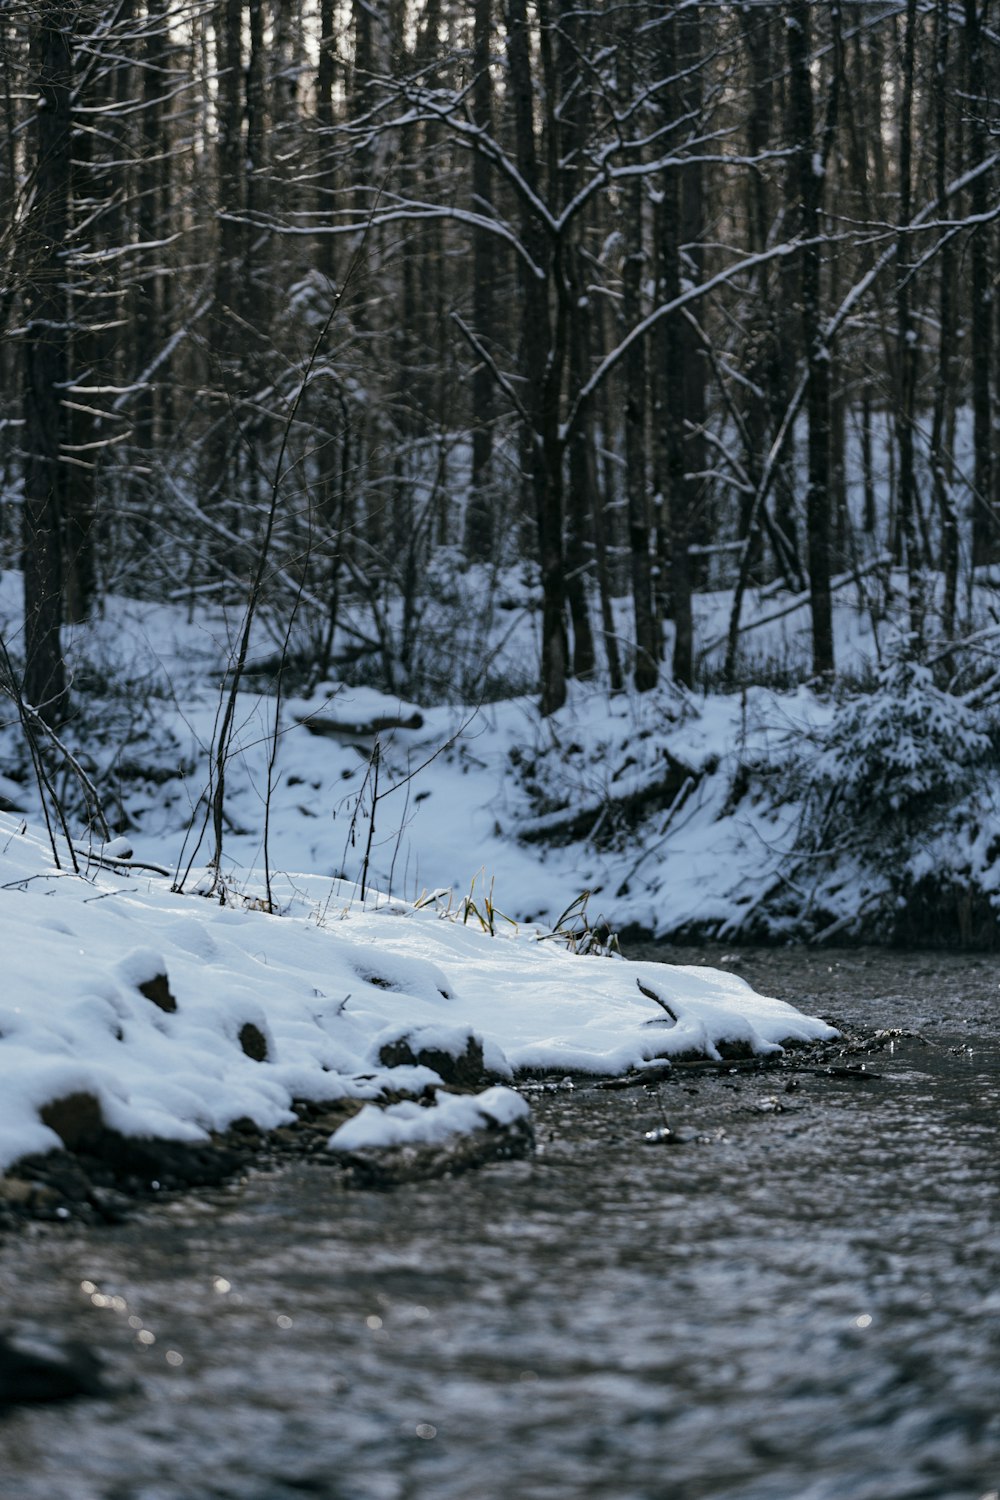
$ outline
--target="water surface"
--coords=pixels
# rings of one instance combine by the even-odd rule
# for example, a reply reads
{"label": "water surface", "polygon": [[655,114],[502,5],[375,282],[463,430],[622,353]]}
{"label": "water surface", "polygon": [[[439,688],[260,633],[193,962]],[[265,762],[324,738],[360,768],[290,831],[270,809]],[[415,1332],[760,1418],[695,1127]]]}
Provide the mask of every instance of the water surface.
{"label": "water surface", "polygon": [[[920,1033],[896,1039],[870,1064],[884,1076],[868,1081],[820,1077],[730,1074],[630,1092],[558,1087],[534,1093],[539,1155],[450,1180],[378,1193],[344,1193],[324,1169],[304,1162],[154,1208],[127,1225],[99,1229],[43,1228],[0,1244],[0,1296],[5,1324],[56,1329],[97,1346],[129,1389],[117,1398],[9,1414],[0,1424],[0,1495],[5,1500],[282,1500],[307,1494],[337,1500],[959,1500],[1000,1495],[1000,1153],[997,1146],[1000,976],[993,962],[949,957],[744,951],[725,960],[759,987],[837,1021]],[[681,1144],[646,1142],[667,1123]],[[661,956],[694,963],[705,954],[659,950]]]}

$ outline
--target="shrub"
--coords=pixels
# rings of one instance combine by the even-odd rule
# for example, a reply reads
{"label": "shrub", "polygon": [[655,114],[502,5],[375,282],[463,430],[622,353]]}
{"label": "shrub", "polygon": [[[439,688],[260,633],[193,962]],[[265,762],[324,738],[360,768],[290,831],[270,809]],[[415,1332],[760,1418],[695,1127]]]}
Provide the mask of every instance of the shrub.
{"label": "shrub", "polygon": [[875,692],[843,703],[832,719],[815,758],[795,774],[807,776],[803,830],[814,847],[835,829],[850,842],[865,842],[876,856],[880,847],[892,851],[915,833],[927,830],[936,813],[955,804],[974,782],[976,769],[985,765],[993,750],[985,717],[951,694],[935,686],[930,670],[917,661],[898,659],[879,672]]}

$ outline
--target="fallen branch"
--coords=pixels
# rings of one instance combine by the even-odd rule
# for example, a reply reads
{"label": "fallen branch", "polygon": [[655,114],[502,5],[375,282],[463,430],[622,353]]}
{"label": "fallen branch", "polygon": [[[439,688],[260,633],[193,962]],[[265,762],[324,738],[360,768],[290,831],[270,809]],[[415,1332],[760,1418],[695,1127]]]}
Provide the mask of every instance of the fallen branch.
{"label": "fallen branch", "polygon": [[296,721],[313,735],[335,738],[343,736],[350,737],[372,737],[387,731],[399,729],[418,730],[423,727],[424,721],[422,714],[415,710],[411,713],[384,714],[362,719],[357,717],[350,719],[319,713],[294,716]]}
{"label": "fallen branch", "polygon": [[676,1025],[678,1021],[678,1016],[664,999],[655,992],[649,988],[643,985],[642,980],[636,979],[637,987],[643,996],[657,1004],[670,1018],[672,1024]]}
{"label": "fallen branch", "polygon": [[772,1070],[788,1073],[859,1080],[882,1080],[883,1074],[868,1069],[867,1065],[815,1065],[788,1063],[783,1056],[761,1056],[748,1059],[711,1059],[671,1061],[664,1059],[622,1076],[598,1081],[597,1087],[606,1090],[622,1090],[660,1083],[673,1076],[692,1073],[723,1076],[736,1072],[755,1073]]}
{"label": "fallen branch", "polygon": [[120,874],[129,871],[141,871],[153,873],[170,879],[174,872],[155,863],[123,858],[117,858],[96,852],[92,849],[85,849],[76,845],[76,852],[86,859],[88,863]]}
{"label": "fallen branch", "polygon": [[610,813],[616,814],[629,826],[634,826],[645,813],[672,808],[688,783],[687,796],[703,775],[665,751],[666,768],[619,795],[608,794],[599,801],[591,801],[556,810],[518,824],[512,831],[517,839],[526,843],[568,844],[597,832],[598,823],[603,825]]}
{"label": "fallen branch", "polygon": [[[811,590],[805,590],[787,602],[779,609],[769,614],[739,625],[737,634],[744,635],[750,631],[775,622],[809,605],[811,598]],[[858,581],[863,577],[877,570],[892,565],[892,554],[884,553],[848,572],[834,577],[830,582],[830,592],[834,593]],[[715,638],[704,645],[698,653],[699,661],[703,661],[715,649],[728,643],[728,634]]]}

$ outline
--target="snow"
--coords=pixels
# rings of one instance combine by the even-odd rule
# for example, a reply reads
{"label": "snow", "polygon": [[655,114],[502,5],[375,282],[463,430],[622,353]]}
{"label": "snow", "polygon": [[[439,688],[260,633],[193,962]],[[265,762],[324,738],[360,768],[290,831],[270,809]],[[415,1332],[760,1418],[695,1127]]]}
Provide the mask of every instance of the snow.
{"label": "snow", "polygon": [[332,1134],[328,1149],[351,1151],[376,1147],[419,1144],[438,1144],[457,1134],[471,1133],[492,1124],[507,1125],[530,1116],[530,1108],[524,1098],[509,1088],[494,1086],[475,1097],[441,1094],[430,1108],[423,1108],[415,1102],[406,1101],[380,1109],[369,1104]]}
{"label": "snow", "polygon": [[[874,817],[920,818],[940,787],[973,772],[988,749],[987,723],[918,673],[891,675],[887,636],[843,590],[836,596],[837,659],[883,688],[858,708],[806,686],[692,694],[665,681],[646,695],[572,683],[564,709],[543,721],[529,696],[465,706],[335,680],[276,699],[246,680],[226,768],[225,839],[217,878],[206,811],[223,677],[240,615],[203,602],[190,609],[110,596],[104,619],[66,634],[71,673],[110,687],[63,736],[105,792],[112,840],[89,834],[71,775],[60,773],[83,873],[55,865],[14,712],[0,733],[0,821],[0,1173],[28,1154],[58,1147],[48,1106],[73,1094],[92,1095],[107,1126],[128,1134],[197,1142],[247,1116],[265,1130],[291,1122],[294,1101],[356,1101],[361,1129],[384,1141],[482,1125],[485,1096],[451,1095],[427,1057],[462,1057],[475,1037],[490,1077],[514,1089],[522,1072],[615,1074],[665,1056],[716,1056],[726,1044],[766,1055],[787,1041],[828,1038],[830,1028],[714,969],[668,967],[579,952],[601,927],[734,932],[777,892],[821,909],[820,925],[839,931],[892,892],[888,875],[846,848],[833,866],[793,862],[814,806],[864,804]],[[486,646],[438,632],[457,684],[478,649],[515,685],[532,677],[538,617],[516,606],[532,585],[511,578],[492,585],[510,605]],[[979,793],[974,819],[938,834],[922,821],[921,856],[907,871],[981,869],[987,891],[1000,889],[994,843],[1000,812]],[[746,596],[744,647],[760,663],[808,660],[808,602],[767,589]],[[710,665],[722,651],[730,593],[698,595],[696,631]],[[616,823],[620,807],[643,798],[672,765],[682,770],[663,797]],[[19,619],[21,580],[0,577],[0,623]],[[585,825],[563,838],[558,825],[576,816]],[[274,643],[262,635],[253,652],[270,657]],[[378,781],[371,754],[378,722]]]}
{"label": "snow", "polygon": [[369,687],[357,686],[346,689],[343,684],[334,682],[320,684],[308,702],[297,701],[296,708],[307,725],[319,723],[346,734],[359,733],[386,721],[421,719],[422,711],[418,705]]}
{"label": "snow", "polygon": [[[176,605],[109,596],[102,619],[66,632],[67,661],[85,714],[60,732],[105,796],[111,840],[86,830],[85,809],[64,766],[56,776],[81,853],[82,877],[55,867],[14,710],[0,732],[0,874],[0,934],[6,961],[0,995],[0,1170],[59,1143],[43,1112],[70,1093],[93,1094],[107,1124],[121,1131],[196,1142],[246,1116],[267,1130],[291,1121],[294,1100],[351,1101],[379,1110],[380,1130],[474,1128],[473,1106],[454,1104],[427,1055],[462,1057],[474,1036],[491,1077],[514,1089],[524,1070],[611,1075],[663,1056],[714,1055],[726,1044],[766,1054],[787,1040],[829,1037],[829,1028],[711,968],[674,968],[579,953],[603,928],[742,935],[757,916],[770,936],[853,933],[860,914],[894,909],[901,882],[949,878],[1000,905],[1000,780],[992,764],[997,718],[941,687],[925,670],[892,665],[906,632],[906,577],[889,576],[896,623],[868,606],[864,571],[834,594],[837,664],[876,694],[756,685],[734,692],[684,691],[665,678],[648,694],[571,682],[565,707],[544,721],[525,690],[537,671],[539,622],[529,569],[491,575],[476,565],[457,582],[446,569],[421,618],[424,692],[401,676],[398,694],[334,678],[311,689],[289,678],[279,705],[273,693],[274,622],[255,634],[226,765],[225,838],[217,877],[208,808],[219,707],[241,622],[238,603]],[[794,683],[809,675],[809,600],[769,584],[745,596],[740,671]],[[694,600],[703,682],[721,666],[732,593],[722,588]],[[0,624],[16,649],[22,604],[20,576],[0,575]],[[996,636],[987,575],[973,592],[972,641],[988,651]],[[508,695],[498,701],[461,701],[485,661]],[[627,645],[630,606],[619,600],[615,626]],[[267,1053],[263,1063],[244,1051],[248,1026]]]}
{"label": "snow", "polygon": [[[422,907],[326,876],[272,874],[272,892],[280,916],[262,910],[263,877],[247,875],[225,905],[207,896],[208,872],[182,893],[163,877],[83,861],[80,875],[57,868],[45,833],[6,813],[0,817],[0,942],[5,959],[0,1018],[0,1172],[28,1154],[58,1149],[61,1140],[41,1116],[48,1105],[77,1093],[93,1095],[106,1125],[124,1134],[196,1142],[246,1116],[267,1130],[293,1120],[292,1101],[356,1099],[371,1105],[330,1144],[427,1140],[516,1118],[526,1105],[505,1085],[471,1096],[448,1094],[433,1071],[422,1065],[385,1066],[379,1056],[388,1041],[407,1035],[417,1045],[461,1056],[471,1035],[480,1039],[491,1071],[508,1079],[524,1068],[611,1073],[695,1049],[712,1056],[720,1042],[739,1040],[766,1054],[788,1038],[821,1039],[832,1029],[720,972],[573,954],[533,929],[504,924],[495,937],[433,903]],[[265,1061],[246,1055],[240,1037],[250,1025],[266,1042]],[[431,1108],[412,1101],[375,1109],[386,1096],[419,1095],[430,1087],[438,1094]],[[139,987],[163,978],[177,1009],[165,1009]],[[163,854],[146,838],[143,855]]]}
{"label": "snow", "polygon": [[[497,910],[518,922],[552,922],[586,888],[594,891],[589,915],[656,931],[709,916],[722,920],[738,914],[741,885],[752,892],[760,882],[762,858],[755,819],[724,809],[726,775],[801,731],[806,737],[830,718],[830,706],[806,690],[782,695],[756,689],[740,695],[684,695],[666,683],[652,694],[610,696],[599,687],[573,684],[565,710],[543,723],[531,698],[517,695],[496,703],[432,705],[342,682],[322,684],[309,695],[289,696],[282,703],[266,859],[273,870],[360,879],[366,852],[370,885],[415,902],[425,890],[448,889],[456,906],[475,884],[476,903],[491,890]],[[105,618],[68,641],[72,669],[116,683],[101,735],[81,724],[77,742],[101,785],[117,786],[119,763],[150,767],[150,778],[121,778],[120,806],[110,809],[139,859],[183,872],[189,858],[201,865],[213,852],[204,842],[197,850],[219,703],[217,682],[238,619],[201,605],[190,619],[178,608],[112,597]],[[663,812],[614,847],[597,848],[593,839],[558,848],[522,844],[518,835],[551,805],[599,806],[655,774],[666,750],[696,771],[719,761],[727,774],[699,785],[672,822],[662,845]],[[274,698],[249,690],[239,695],[236,738],[227,768],[225,875],[237,890],[266,861],[262,833],[274,723]],[[508,610],[509,633],[489,650],[495,666],[514,681],[532,678],[537,652],[535,616]],[[809,630],[807,602],[746,636],[763,658],[800,655]],[[313,734],[310,719],[355,725],[387,718],[413,723],[419,706],[422,725],[383,731],[374,833],[369,848],[374,790],[368,764],[372,737],[361,733]],[[724,638],[728,596],[698,596],[698,638]],[[838,650],[848,664],[872,649],[852,609],[841,610]],[[35,822],[39,812],[29,780],[18,784],[6,775],[0,794]],[[17,617],[21,580],[7,574],[0,597],[0,616]],[[16,754],[6,751],[0,769],[7,773]],[[762,618],[775,606],[769,598],[758,606]],[[621,634],[627,634],[627,605],[622,605]]]}
{"label": "snow", "polygon": [[[572,683],[565,708],[543,721],[531,696],[539,655],[536,583],[528,566],[496,571],[476,565],[457,572],[438,554],[421,615],[420,662],[396,694],[336,679],[307,690],[289,674],[275,724],[274,659],[286,621],[262,618],[253,642],[226,771],[224,881],[236,900],[256,888],[253,872],[265,865],[284,878],[301,871],[358,882],[413,903],[432,890],[456,913],[466,899],[495,926],[554,923],[587,890],[589,919],[649,933],[723,938],[748,930],[777,939],[811,937],[834,928],[849,937],[887,937],[897,900],[881,869],[863,868],[851,848],[826,863],[795,871],[809,781],[821,785],[852,755],[821,757],[843,743],[837,697],[805,686],[682,692],[666,678],[652,693],[611,695],[601,683]],[[62,732],[104,793],[111,827],[141,861],[193,877],[213,853],[206,809],[222,686],[242,624],[238,605],[199,600],[183,607],[110,595],[101,620],[65,631],[73,682],[110,684],[105,694],[84,689],[85,717]],[[875,607],[875,538],[863,567],[834,594],[835,657],[848,683],[873,684],[906,630],[907,579],[898,569],[878,585],[893,613]],[[808,676],[811,650],[808,597],[768,584],[745,595],[738,673],[788,683]],[[973,877],[987,895],[1000,890],[1000,863],[978,831],[1000,825],[1000,779],[994,777],[966,819],[923,840],[933,863]],[[38,823],[41,809],[13,711],[0,731],[0,804]],[[720,587],[694,598],[700,679],[711,683],[724,658],[732,591]],[[615,824],[614,807],[661,777],[666,755],[691,771],[691,784],[677,800]],[[16,650],[22,605],[20,576],[0,575],[0,625]],[[974,645],[990,648],[994,603],[985,575],[973,592]],[[993,725],[973,716],[964,730],[950,704],[953,731],[972,752]],[[573,811],[590,820],[570,837],[540,835]],[[919,876],[916,846],[896,858],[896,884]],[[631,607],[616,600],[615,628],[627,660]],[[347,623],[357,636],[377,634],[359,603]],[[848,432],[848,476],[860,474],[859,431]],[[374,722],[398,725],[380,730],[377,787],[371,763]],[[484,671],[501,701],[477,701]],[[849,478],[851,508],[858,512],[863,499],[858,478]],[[714,578],[726,578],[731,564],[717,558],[706,565]],[[858,928],[858,915],[868,911],[883,930]],[[290,642],[306,660],[311,637]],[[983,781],[970,760],[969,784]],[[920,691],[917,718],[930,697]]]}

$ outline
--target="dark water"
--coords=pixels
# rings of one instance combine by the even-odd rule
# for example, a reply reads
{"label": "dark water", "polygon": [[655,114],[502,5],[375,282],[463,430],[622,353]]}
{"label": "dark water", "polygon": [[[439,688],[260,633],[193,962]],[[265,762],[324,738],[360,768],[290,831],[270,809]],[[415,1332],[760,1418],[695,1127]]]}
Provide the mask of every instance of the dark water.
{"label": "dark water", "polygon": [[[5,1500],[281,1500],[309,1494],[332,1500],[928,1500],[975,1500],[1000,1493],[1000,968],[990,961],[854,953],[835,957],[798,951],[727,956],[754,984],[838,1020],[916,1030],[927,1040],[901,1039],[872,1063],[884,1076],[866,1083],[802,1075],[794,1094],[775,1075],[701,1079],[636,1093],[558,1090],[537,1095],[538,1159],[384,1194],[342,1194],[322,1169],[303,1164],[149,1212],[139,1223],[100,1230],[51,1229],[0,1244],[2,1322],[86,1338],[133,1389],[117,1398],[11,1414],[0,1423],[0,1495]],[[650,1146],[642,1137],[666,1118],[687,1143]]]}

